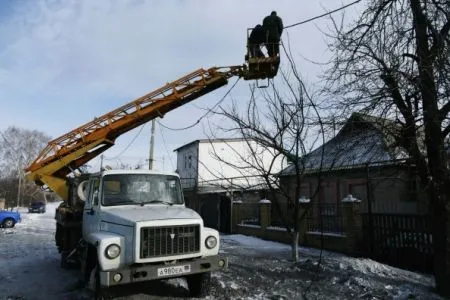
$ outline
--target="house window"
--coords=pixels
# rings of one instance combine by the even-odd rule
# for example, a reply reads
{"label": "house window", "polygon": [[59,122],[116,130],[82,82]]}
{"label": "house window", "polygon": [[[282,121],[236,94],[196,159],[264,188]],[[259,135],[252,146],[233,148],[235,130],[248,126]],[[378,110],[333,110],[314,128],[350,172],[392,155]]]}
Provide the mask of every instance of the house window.
{"label": "house window", "polygon": [[310,198],[311,196],[310,191],[310,187],[309,183],[302,183],[300,187],[300,196],[305,196],[305,198]]}
{"label": "house window", "polygon": [[405,182],[401,189],[400,197],[400,201],[405,202],[413,202],[417,201],[418,195],[417,182],[415,178],[411,178]]}
{"label": "house window", "polygon": [[337,203],[336,187],[336,183],[334,182],[324,182],[326,183],[322,183],[321,188],[319,194],[321,204],[322,203]]}

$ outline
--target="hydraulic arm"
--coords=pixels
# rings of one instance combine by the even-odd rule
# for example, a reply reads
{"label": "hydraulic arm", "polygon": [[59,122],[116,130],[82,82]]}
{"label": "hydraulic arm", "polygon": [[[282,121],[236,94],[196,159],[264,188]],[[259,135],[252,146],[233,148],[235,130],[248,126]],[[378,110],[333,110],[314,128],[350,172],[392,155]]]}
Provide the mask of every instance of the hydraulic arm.
{"label": "hydraulic arm", "polygon": [[216,67],[208,69],[200,69],[145,95],[95,119],[49,142],[36,159],[25,169],[27,178],[34,181],[41,186],[46,185],[66,201],[68,194],[68,187],[66,183],[66,176],[112,146],[117,137],[157,117],[161,117],[168,112],[218,88],[227,84],[230,77],[237,76],[247,79],[256,79],[271,78],[275,76],[279,66],[279,58],[267,58],[257,61],[249,61],[247,65],[223,67]]}

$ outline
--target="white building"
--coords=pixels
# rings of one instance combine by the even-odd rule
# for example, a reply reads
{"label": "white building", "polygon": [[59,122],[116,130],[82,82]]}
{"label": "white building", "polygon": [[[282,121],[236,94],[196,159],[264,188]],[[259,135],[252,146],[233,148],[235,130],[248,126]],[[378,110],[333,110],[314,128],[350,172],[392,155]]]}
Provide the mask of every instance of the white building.
{"label": "white building", "polygon": [[271,174],[276,174],[288,165],[281,155],[277,157],[273,150],[265,148],[253,141],[248,142],[244,139],[211,139],[196,140],[190,143],[184,145],[174,150],[177,152],[177,171],[182,179],[183,188],[192,188],[197,184],[198,193],[212,193],[235,190],[264,189],[265,185],[260,172],[255,166],[268,172],[270,167]]}

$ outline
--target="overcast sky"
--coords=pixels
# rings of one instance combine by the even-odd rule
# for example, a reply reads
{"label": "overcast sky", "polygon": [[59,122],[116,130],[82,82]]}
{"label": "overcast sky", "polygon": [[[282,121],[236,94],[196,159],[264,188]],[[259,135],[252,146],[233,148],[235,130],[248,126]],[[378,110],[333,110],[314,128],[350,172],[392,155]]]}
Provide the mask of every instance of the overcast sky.
{"label": "overcast sky", "polygon": [[[277,0],[228,0],[224,1],[190,0],[165,1],[125,0],[0,0],[0,131],[12,125],[42,131],[55,138],[109,111],[199,68],[240,64],[244,63],[246,29],[262,22],[262,18],[275,9],[282,18],[286,26],[323,13],[353,1],[351,0]],[[314,84],[321,69],[306,59],[323,62],[329,58],[324,33],[330,24],[327,17],[307,24],[288,29],[282,38],[286,40],[288,32],[293,54],[302,76],[308,83]],[[156,128],[156,145],[155,149],[156,167],[162,170],[175,170],[176,162],[173,150],[196,139],[205,138],[206,118],[202,123],[191,129],[183,131],[172,131],[160,127]],[[150,122],[142,129],[138,128],[118,138],[116,145],[105,153],[105,164],[115,165],[119,160],[125,163],[147,163],[150,134]],[[201,108],[211,107],[225,94],[235,79],[231,79],[229,86],[220,89],[169,113],[160,121],[168,127],[179,128],[192,124],[205,112]],[[235,99],[245,101],[249,96],[249,82],[240,81],[230,95]],[[349,20],[356,15],[360,6],[356,5],[346,9],[345,16]],[[94,171],[99,170],[99,158],[90,162]],[[222,105],[232,102],[229,97]]]}

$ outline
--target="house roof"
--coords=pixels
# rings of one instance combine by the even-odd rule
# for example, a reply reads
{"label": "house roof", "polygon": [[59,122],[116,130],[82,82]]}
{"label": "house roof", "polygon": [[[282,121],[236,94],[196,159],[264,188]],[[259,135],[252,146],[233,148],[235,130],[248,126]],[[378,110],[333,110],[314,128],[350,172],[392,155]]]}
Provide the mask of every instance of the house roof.
{"label": "house roof", "polygon": [[[398,144],[395,137],[398,136],[399,127],[391,120],[380,118],[359,113],[353,113],[335,137],[330,140],[323,145],[299,159],[306,172],[310,172],[330,170],[345,169],[353,167],[359,167],[371,163],[383,164],[407,158],[407,153]],[[295,174],[295,167],[292,165],[280,172],[280,176]]]}
{"label": "house roof", "polygon": [[190,146],[194,144],[207,143],[225,142],[229,142],[244,141],[248,139],[240,138],[219,138],[215,139],[198,139],[183,145],[173,150],[175,153],[183,148]]}

